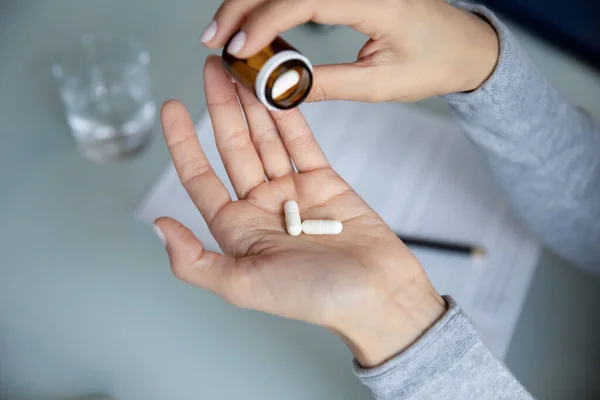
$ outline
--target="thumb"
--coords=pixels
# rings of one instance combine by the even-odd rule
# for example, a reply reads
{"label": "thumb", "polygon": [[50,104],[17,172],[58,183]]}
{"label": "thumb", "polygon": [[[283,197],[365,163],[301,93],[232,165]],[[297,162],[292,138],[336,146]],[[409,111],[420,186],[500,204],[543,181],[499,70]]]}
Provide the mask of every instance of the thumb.
{"label": "thumb", "polygon": [[237,259],[218,253],[205,250],[203,245],[195,236],[193,232],[176,220],[166,217],[160,217],[153,223],[158,236],[164,241],[170,261],[172,271],[177,278],[213,292],[227,299],[227,295],[224,291],[228,286],[225,281],[230,278],[235,270]]}
{"label": "thumb", "polygon": [[373,74],[373,67],[354,63],[349,64],[338,64],[318,66],[314,68],[313,79],[313,87],[306,101],[309,102],[316,102],[330,100],[347,100],[354,101],[371,102],[375,101],[376,92],[375,85],[372,78]]}

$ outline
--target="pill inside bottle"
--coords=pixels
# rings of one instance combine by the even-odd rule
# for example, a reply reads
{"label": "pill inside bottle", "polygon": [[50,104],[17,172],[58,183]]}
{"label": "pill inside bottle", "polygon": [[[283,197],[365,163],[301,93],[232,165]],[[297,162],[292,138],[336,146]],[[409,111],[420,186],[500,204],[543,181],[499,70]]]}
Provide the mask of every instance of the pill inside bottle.
{"label": "pill inside bottle", "polygon": [[275,81],[272,88],[271,93],[272,99],[276,100],[285,95],[290,91],[294,89],[298,84],[300,80],[300,74],[294,70],[290,70],[280,75]]}
{"label": "pill inside bottle", "polygon": [[223,51],[223,66],[237,82],[255,93],[256,97],[270,110],[284,110],[296,107],[304,101],[312,88],[313,80],[313,69],[310,61],[282,38],[277,37],[272,43],[256,54],[246,59],[238,59],[227,52],[228,43]]}

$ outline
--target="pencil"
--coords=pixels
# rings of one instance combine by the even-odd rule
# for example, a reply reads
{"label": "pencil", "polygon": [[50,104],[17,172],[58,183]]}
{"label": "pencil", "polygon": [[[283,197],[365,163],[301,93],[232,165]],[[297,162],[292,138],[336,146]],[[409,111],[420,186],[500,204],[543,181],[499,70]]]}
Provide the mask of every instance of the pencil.
{"label": "pencil", "polygon": [[462,243],[450,242],[413,237],[401,234],[397,234],[398,238],[406,245],[410,247],[420,247],[435,250],[450,252],[478,258],[485,257],[487,253],[486,249],[480,246],[466,244]]}

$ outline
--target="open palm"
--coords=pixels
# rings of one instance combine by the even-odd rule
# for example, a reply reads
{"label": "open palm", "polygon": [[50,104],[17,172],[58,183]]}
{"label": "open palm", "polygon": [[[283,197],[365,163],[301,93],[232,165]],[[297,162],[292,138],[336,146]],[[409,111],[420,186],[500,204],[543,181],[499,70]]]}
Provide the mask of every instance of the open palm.
{"label": "open palm", "polygon": [[[216,144],[238,199],[233,202],[226,188],[213,171],[201,148],[189,115],[182,104],[176,101],[167,102],[162,109],[162,122],[165,138],[181,181],[202,215],[224,254],[206,251],[189,230],[173,220],[163,217],[155,222],[167,238],[167,247],[174,272],[179,278],[212,291],[236,305],[323,325],[339,331],[354,324],[357,313],[368,314],[394,304],[399,296],[415,292],[414,282],[420,290],[425,283],[427,295],[434,292],[418,262],[383,221],[330,166],[299,109],[270,114],[247,90],[234,84],[224,71],[218,56],[207,59],[204,73],[207,103],[214,129]],[[343,233],[335,236],[289,236],[285,229],[283,203],[292,199],[298,202],[302,219],[335,219],[343,222]]]}

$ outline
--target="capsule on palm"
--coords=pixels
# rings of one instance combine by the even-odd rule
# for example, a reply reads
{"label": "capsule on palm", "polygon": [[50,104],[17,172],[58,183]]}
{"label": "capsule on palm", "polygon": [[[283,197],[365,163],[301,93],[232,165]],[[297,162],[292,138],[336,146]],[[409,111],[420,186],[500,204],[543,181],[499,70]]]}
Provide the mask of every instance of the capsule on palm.
{"label": "capsule on palm", "polygon": [[342,232],[343,226],[341,222],[336,220],[306,220],[302,222],[302,233],[309,235],[336,235]]}
{"label": "capsule on palm", "polygon": [[298,236],[302,231],[302,225],[300,216],[299,211],[299,207],[296,201],[290,200],[284,204],[285,219],[286,225],[286,229],[289,235],[294,236]]}

